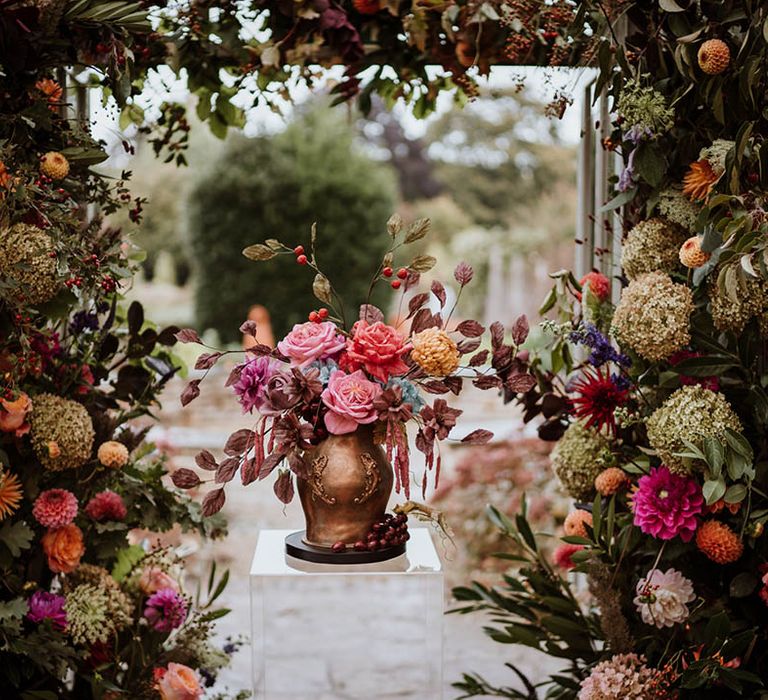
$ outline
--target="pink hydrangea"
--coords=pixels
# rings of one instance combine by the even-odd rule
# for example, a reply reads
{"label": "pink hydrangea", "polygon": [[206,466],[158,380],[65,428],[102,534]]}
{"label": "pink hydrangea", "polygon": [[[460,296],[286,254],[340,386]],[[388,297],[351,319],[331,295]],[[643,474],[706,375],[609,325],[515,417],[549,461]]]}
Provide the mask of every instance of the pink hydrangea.
{"label": "pink hydrangea", "polygon": [[330,374],[327,388],[322,392],[321,399],[328,409],[325,418],[326,427],[330,433],[338,435],[352,432],[361,424],[369,424],[377,421],[378,413],[374,406],[374,402],[382,392],[381,386],[367,379],[364,373],[360,369],[349,375],[340,370],[336,370]]}
{"label": "pink hydrangea", "polygon": [[121,496],[113,491],[106,490],[97,494],[86,504],[85,509],[86,514],[94,520],[98,522],[109,521],[121,521],[127,516],[127,509]]}
{"label": "pink hydrangea", "polygon": [[72,523],[78,512],[78,501],[73,493],[65,489],[56,488],[43,491],[34,502],[33,509],[33,515],[39,524],[45,527],[55,529]]}
{"label": "pink hydrangea", "polygon": [[296,324],[286,337],[277,344],[278,351],[289,360],[291,365],[303,369],[313,362],[337,356],[344,350],[346,343],[344,337],[338,333],[338,329],[334,323],[326,321],[318,323],[314,322],[306,322],[302,324]]}
{"label": "pink hydrangea", "polygon": [[638,480],[638,487],[632,499],[634,514],[634,523],[644,533],[663,540],[669,540],[679,536],[685,542],[690,542],[698,526],[698,519],[704,509],[704,501],[700,485],[695,478],[671,473],[665,465],[654,469]]}

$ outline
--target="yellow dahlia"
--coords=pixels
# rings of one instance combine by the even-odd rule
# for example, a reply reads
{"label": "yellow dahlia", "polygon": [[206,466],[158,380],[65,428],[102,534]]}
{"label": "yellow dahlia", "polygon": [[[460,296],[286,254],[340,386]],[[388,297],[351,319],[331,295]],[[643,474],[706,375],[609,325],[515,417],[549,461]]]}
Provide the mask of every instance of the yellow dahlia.
{"label": "yellow dahlia", "polygon": [[116,441],[107,441],[99,446],[97,453],[98,460],[104,466],[111,468],[118,469],[123,467],[129,462],[129,451],[125,445]]}
{"label": "yellow dahlia", "polygon": [[709,161],[705,159],[701,159],[692,163],[683,180],[683,193],[692,200],[705,200],[709,195],[714,185],[719,178]]}
{"label": "yellow dahlia", "polygon": [[40,170],[42,174],[54,180],[60,180],[64,178],[68,175],[70,168],[68,160],[62,153],[52,151],[45,154],[41,160]]}
{"label": "yellow dahlia", "polygon": [[8,472],[0,472],[0,521],[11,515],[17,510],[22,499],[22,490],[20,482],[16,475]]}
{"label": "yellow dahlia", "polygon": [[429,375],[433,376],[442,377],[449,375],[458,368],[460,355],[456,344],[445,331],[437,328],[429,328],[412,336],[412,344],[413,348],[411,356],[415,363]]}

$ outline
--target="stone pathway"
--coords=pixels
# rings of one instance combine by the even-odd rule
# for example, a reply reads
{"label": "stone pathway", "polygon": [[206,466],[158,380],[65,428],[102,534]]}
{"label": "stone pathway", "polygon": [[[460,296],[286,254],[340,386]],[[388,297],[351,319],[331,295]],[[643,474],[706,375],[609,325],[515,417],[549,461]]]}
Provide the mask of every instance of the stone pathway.
{"label": "stone pathway", "polygon": [[[236,480],[227,485],[227,501],[223,511],[229,521],[229,537],[224,541],[202,545],[191,563],[190,570],[207,568],[210,561],[230,570],[230,582],[221,599],[221,604],[232,609],[232,613],[220,620],[219,633],[222,637],[250,636],[250,602],[248,573],[259,531],[265,528],[302,529],[303,517],[297,500],[285,508],[274,497],[270,483],[253,483],[245,489]],[[203,385],[202,396],[185,409],[180,409],[177,398],[182,388],[181,382],[170,385],[165,396],[160,425],[153,429],[151,438],[168,449],[175,467],[194,467],[194,454],[202,448],[210,449],[218,458],[222,454],[220,449],[228,434],[239,427],[250,427],[250,418],[242,416],[228,391],[213,388],[222,385],[228,369],[218,369]],[[515,677],[503,664],[511,662],[527,670],[533,680],[540,680],[546,673],[557,669],[552,660],[524,647],[501,645],[491,642],[482,632],[483,621],[480,616],[446,615],[444,621],[443,698],[455,698],[459,694],[449,685],[460,678],[462,672],[478,672],[493,683],[515,686]],[[462,427],[463,434],[481,426],[491,429],[500,437],[520,435],[520,422],[514,409],[503,405],[489,393],[469,392],[460,405],[465,411]],[[245,646],[234,658],[232,666],[221,674],[220,681],[231,689],[251,688],[251,649]],[[346,695],[340,687],[337,694],[318,696],[316,700],[363,700]],[[293,673],[312,673],[310,664],[297,657],[293,665]],[[370,700],[407,696],[389,694],[383,690],[380,694],[363,699]],[[342,616],[334,633],[344,635],[344,621]],[[448,449],[444,469],[450,471],[452,460]],[[366,649],[360,648],[360,664],[367,660]],[[444,568],[451,568],[451,560],[442,555]],[[339,607],[343,608],[344,591],[340,590]],[[391,651],[396,661],[398,652],[396,645]]]}

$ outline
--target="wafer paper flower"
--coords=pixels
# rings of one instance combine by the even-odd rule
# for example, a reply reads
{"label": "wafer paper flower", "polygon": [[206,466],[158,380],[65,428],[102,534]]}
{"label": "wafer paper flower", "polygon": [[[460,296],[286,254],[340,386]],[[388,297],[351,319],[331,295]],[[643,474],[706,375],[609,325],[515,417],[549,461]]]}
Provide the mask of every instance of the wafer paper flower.
{"label": "wafer paper flower", "polygon": [[652,570],[646,578],[640,579],[636,587],[636,596],[633,601],[644,622],[657,628],[670,627],[685,620],[689,615],[687,604],[693,602],[696,598],[692,582],[673,568],[669,568],[665,573],[657,569]]}
{"label": "wafer paper flower", "polygon": [[318,323],[314,322],[308,322],[294,325],[293,329],[277,345],[279,352],[290,360],[291,365],[303,369],[315,361],[331,358],[338,355],[345,348],[345,338],[338,333],[338,329],[334,323],[326,321]]}
{"label": "wafer paper flower", "polygon": [[265,400],[265,391],[269,380],[279,369],[279,363],[267,356],[260,356],[245,363],[242,367],[239,380],[232,386],[242,407],[242,413],[248,413],[261,408]]}
{"label": "wafer paper flower", "polygon": [[369,424],[375,422],[378,417],[378,412],[374,405],[374,401],[382,392],[380,385],[370,381],[360,369],[349,375],[339,369],[331,374],[327,387],[322,393],[321,397],[328,410],[325,416],[325,423],[329,432],[336,435],[351,433],[361,424]]}

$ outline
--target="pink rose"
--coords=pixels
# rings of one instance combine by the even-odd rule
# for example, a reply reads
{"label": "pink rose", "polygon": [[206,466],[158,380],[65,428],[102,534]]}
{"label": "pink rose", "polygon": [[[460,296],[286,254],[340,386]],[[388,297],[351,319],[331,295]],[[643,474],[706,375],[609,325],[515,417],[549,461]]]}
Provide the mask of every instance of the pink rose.
{"label": "pink rose", "polygon": [[139,587],[145,595],[150,595],[164,588],[170,588],[176,592],[180,592],[180,587],[178,582],[166,572],[159,567],[155,566],[151,566],[143,569],[139,582]]}
{"label": "pink rose", "polygon": [[162,700],[198,700],[203,695],[203,690],[200,684],[200,678],[197,672],[187,666],[178,663],[170,662],[163,673],[156,674],[158,691]]}
{"label": "pink rose", "polygon": [[277,344],[278,351],[289,359],[291,365],[303,369],[313,362],[331,357],[341,352],[345,346],[345,339],[339,334],[335,323],[326,321],[321,323],[311,322],[296,324],[286,337]]}
{"label": "pink rose", "polygon": [[340,370],[335,370],[330,376],[327,388],[321,393],[321,399],[328,409],[325,418],[326,427],[330,433],[337,435],[353,432],[359,424],[369,424],[377,421],[377,412],[373,405],[374,401],[382,392],[382,388],[377,384],[368,380],[362,371],[358,370],[351,374],[347,374]]}
{"label": "pink rose", "polygon": [[353,327],[353,337],[347,341],[347,353],[342,358],[341,363],[343,367],[352,370],[364,368],[369,375],[386,383],[390,376],[404,375],[409,369],[401,357],[409,348],[395,328],[387,325],[380,321],[370,324],[363,320],[359,320]]}

